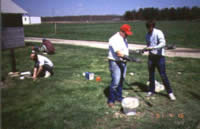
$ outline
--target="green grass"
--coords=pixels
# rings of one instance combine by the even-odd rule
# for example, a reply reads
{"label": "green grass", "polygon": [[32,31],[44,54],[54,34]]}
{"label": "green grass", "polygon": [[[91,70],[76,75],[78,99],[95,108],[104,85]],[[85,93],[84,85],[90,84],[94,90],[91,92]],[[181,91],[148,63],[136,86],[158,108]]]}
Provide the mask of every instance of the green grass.
{"label": "green grass", "polygon": [[[107,99],[106,96],[107,90],[111,80],[108,68],[107,55],[107,50],[66,45],[55,45],[57,51],[55,55],[47,56],[55,63],[55,75],[50,78],[46,79],[41,78],[34,82],[30,79],[20,80],[17,78],[11,78],[6,75],[11,69],[8,50],[2,53],[3,59],[2,68],[3,72],[2,73],[6,87],[2,89],[2,129],[120,129],[195,129],[200,123],[200,102],[199,104],[200,96],[199,94],[200,90],[199,86],[200,82],[199,77],[200,71],[199,67],[200,61],[199,59],[180,58],[167,58],[167,70],[168,76],[175,94],[177,97],[177,101],[171,102],[166,96],[166,91],[156,95],[154,100],[148,100],[154,105],[150,108],[138,94],[144,97],[145,96],[146,82],[148,78],[147,65],[147,56],[141,56],[143,63],[139,64],[135,63],[128,63],[128,68],[126,80],[131,86],[124,85],[123,94],[125,96],[134,96],[138,97],[140,101],[140,105],[137,109],[138,115],[130,117],[123,116],[119,117],[115,116],[116,112],[120,112],[121,108],[119,104],[113,109],[109,109],[106,104]],[[17,67],[18,71],[24,71],[31,70],[33,66],[33,62],[29,58],[31,47],[29,45],[24,48],[16,49]],[[82,75],[83,72],[93,72],[97,75],[101,76],[102,80],[101,82],[91,81],[86,80]],[[159,76],[157,73],[155,79],[160,80]],[[130,72],[135,72],[134,76],[129,75]],[[185,118],[180,118],[179,114],[183,114]],[[172,117],[168,116],[171,112]],[[181,71],[181,75],[177,73]]]}
{"label": "green grass", "polygon": [[[131,25],[133,30],[133,36],[130,36],[128,39],[130,43],[143,44],[145,44],[145,35],[146,33],[145,22],[141,21],[137,21],[135,22],[131,22],[109,23],[96,23],[90,24],[86,23],[80,24],[57,24],[57,32],[55,35],[54,30],[54,24],[47,24],[35,25],[25,26],[24,31],[25,29],[25,36],[40,37],[59,38],[63,39],[80,40],[104,41],[108,41],[109,37],[111,37],[115,32],[119,31],[120,26],[125,23],[127,23]],[[159,21],[157,24],[157,28],[161,29],[165,34],[166,38],[168,44],[175,44],[179,47],[200,48],[200,35],[199,37],[200,32],[199,27],[200,29],[200,25],[198,21]]]}

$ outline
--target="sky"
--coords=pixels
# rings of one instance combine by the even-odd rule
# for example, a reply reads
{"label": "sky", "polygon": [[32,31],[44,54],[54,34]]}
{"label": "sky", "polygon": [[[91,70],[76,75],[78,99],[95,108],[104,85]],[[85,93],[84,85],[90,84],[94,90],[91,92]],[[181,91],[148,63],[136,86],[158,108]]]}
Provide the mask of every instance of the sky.
{"label": "sky", "polygon": [[168,8],[175,7],[173,8],[188,6],[186,7],[191,7],[196,6],[200,7],[200,0],[13,0],[13,1],[24,9],[32,16],[68,16],[89,15],[122,15],[127,11],[133,10],[137,10],[140,8],[154,7],[155,8]]}

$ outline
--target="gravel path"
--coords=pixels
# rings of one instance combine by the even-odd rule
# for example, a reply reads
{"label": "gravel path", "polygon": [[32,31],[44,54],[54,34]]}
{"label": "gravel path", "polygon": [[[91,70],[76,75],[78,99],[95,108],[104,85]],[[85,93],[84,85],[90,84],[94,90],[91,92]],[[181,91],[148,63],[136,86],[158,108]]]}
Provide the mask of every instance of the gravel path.
{"label": "gravel path", "polygon": [[[65,44],[81,46],[96,47],[94,48],[108,49],[108,43],[106,42],[88,41],[72,40],[57,39],[51,38],[46,38],[49,40],[54,44]],[[181,57],[196,58],[200,58],[200,49],[184,48],[177,48],[174,50],[167,50],[166,52],[166,56],[171,57]],[[42,38],[32,37],[25,37],[25,41],[28,42],[37,42],[41,43],[42,42]],[[145,47],[145,45],[129,44],[129,48],[132,50],[139,49],[141,49]],[[146,55],[148,54],[146,53],[145,53]]]}

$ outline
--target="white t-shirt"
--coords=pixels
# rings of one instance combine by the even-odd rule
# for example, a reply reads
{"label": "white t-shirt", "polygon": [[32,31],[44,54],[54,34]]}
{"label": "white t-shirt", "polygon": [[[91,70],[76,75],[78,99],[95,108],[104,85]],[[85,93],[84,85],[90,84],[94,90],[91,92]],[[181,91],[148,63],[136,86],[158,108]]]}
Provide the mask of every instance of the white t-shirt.
{"label": "white t-shirt", "polygon": [[153,47],[155,50],[150,51],[150,54],[159,55],[165,56],[163,55],[165,55],[164,48],[164,47],[166,44],[165,38],[163,32],[161,30],[154,28],[151,34],[147,33],[146,36],[146,40],[148,48],[149,47]]}
{"label": "white t-shirt", "polygon": [[119,51],[123,54],[128,56],[129,54],[127,39],[125,39],[121,36],[119,32],[118,32],[112,36],[109,40],[109,46],[108,59],[112,60],[119,61],[122,59],[120,58],[116,55],[117,50],[118,51]]}
{"label": "white t-shirt", "polygon": [[46,64],[50,66],[51,67],[53,67],[53,64],[51,60],[50,60],[46,57],[41,55],[37,55],[38,57],[38,62],[39,66],[42,66]]}

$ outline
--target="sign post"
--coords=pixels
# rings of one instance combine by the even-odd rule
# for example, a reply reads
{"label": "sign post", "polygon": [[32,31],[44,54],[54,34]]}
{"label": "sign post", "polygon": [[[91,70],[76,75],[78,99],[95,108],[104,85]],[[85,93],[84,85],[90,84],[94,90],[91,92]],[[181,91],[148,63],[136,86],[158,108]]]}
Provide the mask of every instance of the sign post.
{"label": "sign post", "polygon": [[11,60],[12,68],[12,72],[16,72],[17,71],[16,68],[16,60],[15,55],[14,48],[12,48],[10,49],[11,55]]}

